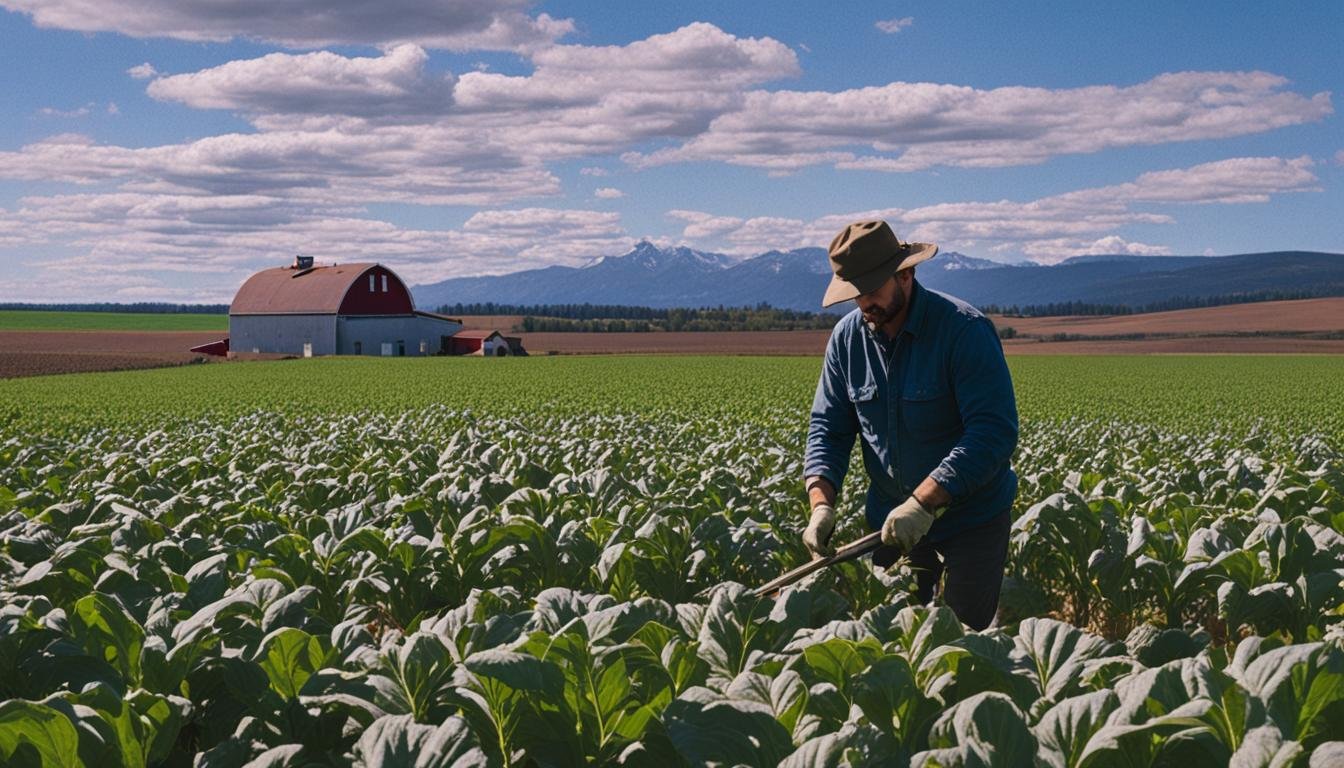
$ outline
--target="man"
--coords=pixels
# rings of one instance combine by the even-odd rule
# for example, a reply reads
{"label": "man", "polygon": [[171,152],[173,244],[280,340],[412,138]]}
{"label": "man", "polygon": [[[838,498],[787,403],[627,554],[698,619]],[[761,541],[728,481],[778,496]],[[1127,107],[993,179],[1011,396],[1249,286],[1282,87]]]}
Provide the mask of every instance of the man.
{"label": "man", "polygon": [[827,307],[853,298],[858,306],[839,321],[830,337],[812,408],[804,471],[812,512],[802,540],[817,558],[833,552],[830,538],[835,526],[835,498],[847,471],[855,437],[859,435],[869,482],[864,512],[869,530],[881,529],[882,546],[874,553],[874,563],[887,568],[904,552],[917,572],[918,599],[927,604],[942,577],[941,598],[964,623],[977,630],[990,626],[996,611],[1009,538],[1009,511],[1017,492],[1017,478],[1009,463],[1017,441],[1018,421],[1011,379],[992,321],[964,301],[923,288],[914,277],[915,265],[936,255],[937,245],[900,242],[885,221],[863,221],[849,225],[830,243],[829,258],[834,275],[821,304]]}

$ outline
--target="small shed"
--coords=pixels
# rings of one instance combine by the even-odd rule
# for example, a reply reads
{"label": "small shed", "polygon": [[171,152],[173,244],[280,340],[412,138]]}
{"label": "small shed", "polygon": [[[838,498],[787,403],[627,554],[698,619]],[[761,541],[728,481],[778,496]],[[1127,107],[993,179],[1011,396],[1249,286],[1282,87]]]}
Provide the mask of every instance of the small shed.
{"label": "small shed", "polygon": [[491,357],[507,356],[513,353],[507,340],[498,330],[463,330],[447,339],[449,354],[458,355],[475,355]]}

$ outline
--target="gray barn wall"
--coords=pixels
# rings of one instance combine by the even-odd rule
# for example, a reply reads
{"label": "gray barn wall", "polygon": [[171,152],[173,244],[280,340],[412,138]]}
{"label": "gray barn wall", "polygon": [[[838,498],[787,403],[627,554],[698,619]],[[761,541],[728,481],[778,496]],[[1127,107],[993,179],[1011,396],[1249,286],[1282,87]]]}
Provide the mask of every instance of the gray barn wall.
{"label": "gray barn wall", "polygon": [[229,335],[231,351],[242,353],[258,352],[303,355],[305,342],[312,343],[312,355],[328,355],[336,353],[337,325],[335,315],[231,315]]}
{"label": "gray barn wall", "polygon": [[356,355],[354,348],[355,342],[361,342],[361,355],[381,355],[381,344],[387,342],[392,344],[392,354],[397,355],[397,340],[405,341],[405,356],[421,356],[421,341],[426,342],[426,354],[433,355],[440,351],[440,336],[451,335],[462,328],[460,324],[418,316],[341,316],[337,322],[338,354]]}

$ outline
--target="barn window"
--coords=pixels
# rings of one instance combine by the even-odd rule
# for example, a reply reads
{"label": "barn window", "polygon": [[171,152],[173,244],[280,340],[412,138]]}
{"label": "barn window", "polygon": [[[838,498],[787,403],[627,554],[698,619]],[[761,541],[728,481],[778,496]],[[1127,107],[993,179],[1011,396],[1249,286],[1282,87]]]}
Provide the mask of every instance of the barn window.
{"label": "barn window", "polygon": [[405,356],[405,340],[397,340],[397,356]]}
{"label": "barn window", "polygon": [[369,278],[369,288],[370,292],[376,292],[376,276],[370,273]]}
{"label": "barn window", "polygon": [[382,284],[382,292],[388,292],[388,276],[385,274],[381,276]]}
{"label": "barn window", "polygon": [[421,339],[419,347],[420,351],[420,355],[424,356],[429,353],[429,345],[427,340]]}
{"label": "barn window", "polygon": [[353,344],[353,353],[356,355],[362,355],[362,342],[356,340]]}

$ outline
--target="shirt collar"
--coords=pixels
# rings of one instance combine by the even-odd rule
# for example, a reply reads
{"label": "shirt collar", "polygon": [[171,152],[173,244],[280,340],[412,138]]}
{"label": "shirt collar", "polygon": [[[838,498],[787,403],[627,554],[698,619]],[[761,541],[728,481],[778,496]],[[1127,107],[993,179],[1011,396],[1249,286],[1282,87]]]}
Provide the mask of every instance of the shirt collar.
{"label": "shirt collar", "polygon": [[[922,287],[917,279],[913,279],[908,312],[900,333],[906,333],[917,337],[923,329],[926,315],[927,290]],[[884,334],[874,329],[865,321],[860,320],[869,335],[875,339],[889,341]]]}

